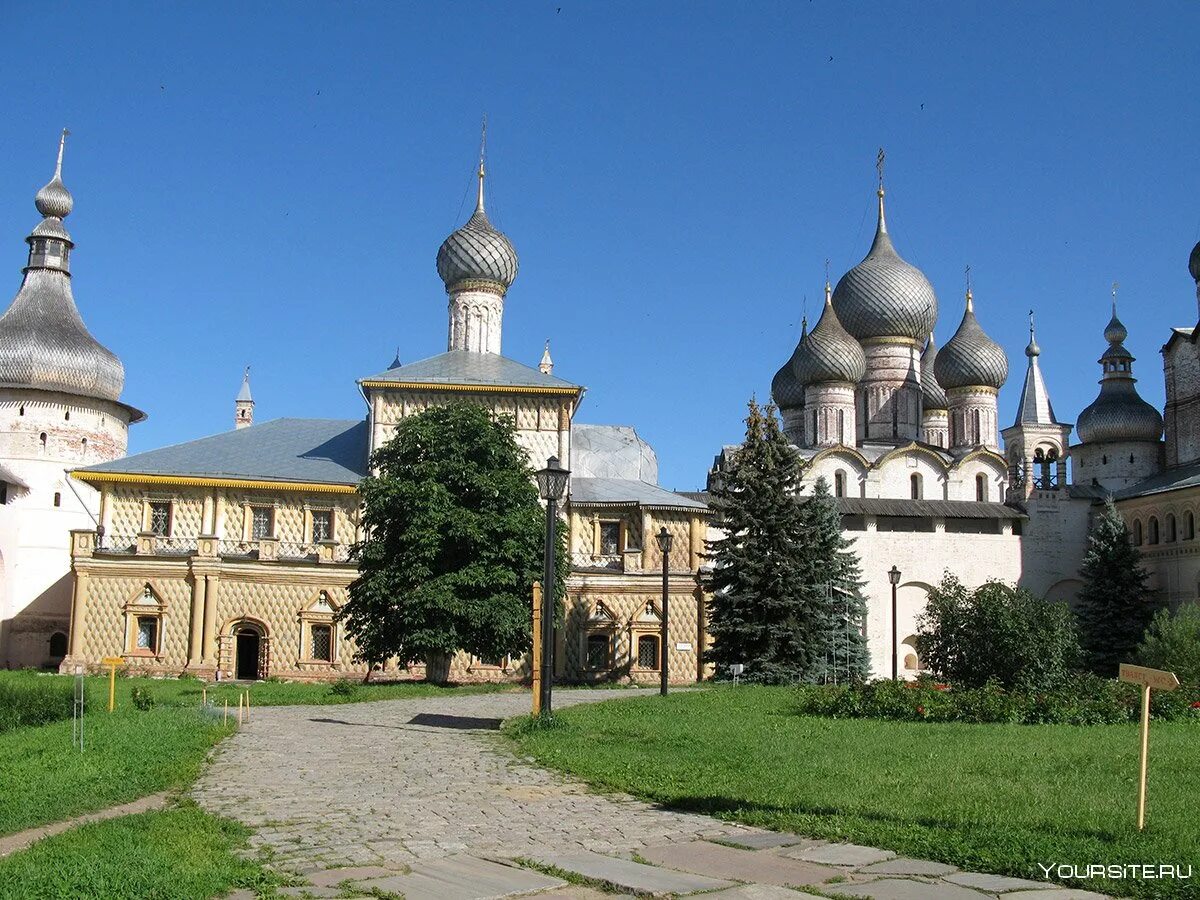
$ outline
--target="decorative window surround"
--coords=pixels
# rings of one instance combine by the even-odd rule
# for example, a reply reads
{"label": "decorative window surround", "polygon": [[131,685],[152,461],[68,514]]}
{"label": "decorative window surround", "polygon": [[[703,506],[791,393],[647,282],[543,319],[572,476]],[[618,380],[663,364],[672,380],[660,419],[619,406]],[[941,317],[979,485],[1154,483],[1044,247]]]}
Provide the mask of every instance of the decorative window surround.
{"label": "decorative window surround", "polygon": [[167,607],[148,582],[138,593],[124,604],[125,627],[124,656],[128,658],[160,659],[163,640],[163,627]]}

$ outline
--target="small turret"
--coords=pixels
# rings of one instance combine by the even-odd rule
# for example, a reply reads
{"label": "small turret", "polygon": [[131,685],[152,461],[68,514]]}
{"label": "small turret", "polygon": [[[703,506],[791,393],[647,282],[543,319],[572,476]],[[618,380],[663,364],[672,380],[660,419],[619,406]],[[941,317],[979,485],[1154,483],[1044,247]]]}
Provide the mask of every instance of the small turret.
{"label": "small turret", "polygon": [[538,367],[540,372],[547,375],[552,374],[554,364],[550,355],[549,340],[545,342],[544,351]]}
{"label": "small turret", "polygon": [[255,403],[252,397],[250,386],[250,367],[246,366],[242,384],[235,401],[235,429],[250,427],[253,423],[254,407]]}

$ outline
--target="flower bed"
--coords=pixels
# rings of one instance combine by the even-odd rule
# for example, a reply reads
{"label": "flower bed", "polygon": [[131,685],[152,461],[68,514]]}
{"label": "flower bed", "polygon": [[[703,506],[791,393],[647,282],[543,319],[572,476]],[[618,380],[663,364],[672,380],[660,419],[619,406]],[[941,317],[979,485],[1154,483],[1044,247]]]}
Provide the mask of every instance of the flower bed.
{"label": "flower bed", "polygon": [[[1080,672],[1067,677],[1059,686],[1045,689],[1019,688],[1008,690],[992,682],[980,688],[958,688],[923,678],[913,682],[885,680],[847,686],[801,686],[797,691],[797,713],[840,718],[875,718],[906,721],[1094,725],[1136,721],[1140,715],[1140,689],[1136,686]],[[1200,721],[1200,686],[1186,685],[1173,692],[1152,691],[1152,715],[1158,719]]]}

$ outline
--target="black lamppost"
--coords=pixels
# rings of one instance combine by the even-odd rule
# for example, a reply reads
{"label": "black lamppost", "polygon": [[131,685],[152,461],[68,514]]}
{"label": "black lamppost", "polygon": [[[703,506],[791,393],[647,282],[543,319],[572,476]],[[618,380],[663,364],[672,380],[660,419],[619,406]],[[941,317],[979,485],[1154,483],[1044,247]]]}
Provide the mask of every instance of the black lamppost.
{"label": "black lamppost", "polygon": [[673,538],[664,525],[656,536],[658,545],[662,553],[662,579],[660,657],[660,694],[665,697],[668,692],[668,657],[669,577],[669,554],[672,546]]}
{"label": "black lamppost", "polygon": [[897,631],[897,587],[901,579],[901,571],[894,565],[887,573],[891,585],[892,605],[892,618],[891,622],[892,636],[892,677],[894,681],[898,679],[898,654]]}
{"label": "black lamppost", "polygon": [[536,473],[540,496],[546,503],[546,536],[544,552],[544,574],[542,596],[542,643],[540,689],[541,693],[541,714],[545,716],[551,714],[551,703],[553,668],[555,573],[557,542],[556,538],[557,512],[558,502],[565,494],[569,478],[569,470],[562,468],[556,456],[549,456],[546,468]]}

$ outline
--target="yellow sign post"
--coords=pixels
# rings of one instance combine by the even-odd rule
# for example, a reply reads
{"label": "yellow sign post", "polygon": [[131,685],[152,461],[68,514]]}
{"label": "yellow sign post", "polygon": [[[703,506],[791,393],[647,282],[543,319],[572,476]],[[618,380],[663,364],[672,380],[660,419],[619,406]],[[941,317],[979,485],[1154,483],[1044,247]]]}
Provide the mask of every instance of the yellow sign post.
{"label": "yellow sign post", "polygon": [[532,712],[535,717],[541,714],[541,667],[542,649],[541,626],[542,588],[540,582],[534,581],[532,592],[533,611],[532,616],[532,689],[533,693]]}
{"label": "yellow sign post", "polygon": [[1149,740],[1150,688],[1171,691],[1179,687],[1180,683],[1176,675],[1171,672],[1122,663],[1119,668],[1119,681],[1141,685],[1142,702],[1141,713],[1141,741],[1139,787],[1137,814],[1137,826],[1139,831],[1144,830]]}
{"label": "yellow sign post", "polygon": [[108,706],[108,713],[113,712],[115,707],[115,675],[117,667],[124,664],[124,659],[121,657],[105,657],[102,661],[103,664],[108,666],[110,670],[110,676]]}

